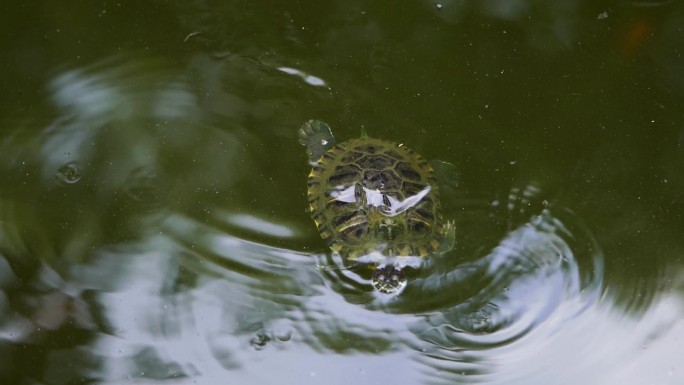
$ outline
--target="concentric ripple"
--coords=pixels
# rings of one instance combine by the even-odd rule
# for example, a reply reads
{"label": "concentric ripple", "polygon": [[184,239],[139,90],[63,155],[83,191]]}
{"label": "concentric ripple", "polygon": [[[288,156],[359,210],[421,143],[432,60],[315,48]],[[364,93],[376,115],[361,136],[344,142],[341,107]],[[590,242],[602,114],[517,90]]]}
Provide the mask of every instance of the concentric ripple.
{"label": "concentric ripple", "polygon": [[[525,345],[525,339],[542,325],[549,322],[555,325],[551,330],[563,327],[566,322],[597,303],[602,285],[603,257],[598,247],[584,225],[571,212],[546,209],[529,221],[512,230],[488,254],[471,262],[460,264],[427,262],[416,275],[403,295],[392,298],[383,298],[370,292],[367,274],[359,269],[324,268],[323,273],[332,280],[331,287],[346,297],[348,301],[362,304],[368,308],[394,313],[412,313],[416,316],[409,322],[408,328],[416,337],[405,340],[418,354],[413,359],[442,373],[446,382],[464,374],[483,373],[494,370],[486,358],[493,356],[497,350],[514,351]],[[328,257],[326,261],[340,266],[340,262]],[[448,255],[443,258],[459,259],[455,256]]]}

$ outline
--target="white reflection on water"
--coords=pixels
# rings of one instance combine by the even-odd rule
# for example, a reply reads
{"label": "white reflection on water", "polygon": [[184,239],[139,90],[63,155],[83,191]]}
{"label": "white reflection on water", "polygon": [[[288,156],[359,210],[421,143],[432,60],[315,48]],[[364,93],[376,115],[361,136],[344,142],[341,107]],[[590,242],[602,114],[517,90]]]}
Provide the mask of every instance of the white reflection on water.
{"label": "white reflection on water", "polygon": [[264,233],[275,237],[286,238],[294,237],[295,233],[292,228],[287,226],[270,222],[252,215],[242,214],[235,214],[228,217],[227,222],[239,227],[250,230],[256,233]]}
{"label": "white reflection on water", "polygon": [[277,69],[282,72],[287,74],[292,75],[299,77],[307,83],[313,86],[318,86],[325,87],[327,86],[326,82],[322,79],[316,76],[308,74],[302,71],[295,68],[287,67],[278,67]]}
{"label": "white reflection on water", "polygon": [[679,342],[684,335],[684,323],[682,317],[684,310],[682,298],[668,293],[660,297],[653,305],[651,312],[638,320],[625,315],[621,309],[612,307],[612,298],[607,294],[597,306],[588,309],[579,317],[574,317],[571,322],[556,323],[550,322],[542,325],[530,336],[525,349],[509,351],[497,357],[504,378],[493,379],[490,383],[523,384],[541,384],[553,379],[553,384],[613,384],[680,383],[677,378],[684,379],[684,373],[674,371],[683,351]]}
{"label": "white reflection on water", "polygon": [[[494,333],[470,334],[454,326],[458,338],[448,337],[439,343],[439,352],[431,348],[437,341],[420,332],[425,324],[422,315],[389,313],[362,303],[352,303],[322,280],[311,256],[241,240],[179,215],[169,215],[161,223],[166,236],[153,236],[143,248],[156,250],[135,256],[112,255],[102,259],[124,263],[128,268],[120,287],[101,297],[113,335],[99,337],[93,353],[106,358],[101,374],[110,384],[123,377],[130,383],[146,383],[150,377],[165,378],[165,383],[234,383],[267,384],[286,382],[306,384],[346,384],[352,379],[359,384],[393,383],[588,384],[621,383],[631,385],[658,378],[673,384],[683,375],[675,369],[682,350],[684,302],[675,294],[659,296],[644,318],[633,317],[614,307],[609,290],[599,299],[591,289],[544,293],[545,288],[563,287],[563,281],[543,272],[559,265],[560,260],[531,261],[550,281],[531,283],[510,281],[496,303],[503,310],[509,301],[529,311]],[[541,317],[534,315],[546,301],[556,304]],[[645,361],[657,361],[648,366],[652,372],[643,372]],[[182,278],[189,272],[193,279]]]}

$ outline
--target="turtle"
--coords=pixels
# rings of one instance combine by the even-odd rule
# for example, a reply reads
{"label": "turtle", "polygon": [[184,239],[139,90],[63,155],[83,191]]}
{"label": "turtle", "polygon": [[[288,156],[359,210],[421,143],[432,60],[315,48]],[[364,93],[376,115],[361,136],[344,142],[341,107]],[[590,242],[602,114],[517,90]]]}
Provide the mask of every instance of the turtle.
{"label": "turtle", "polygon": [[360,137],[336,144],[330,127],[320,120],[308,120],[299,130],[299,142],[306,146],[312,168],[307,180],[309,210],[322,238],[334,253],[338,253],[345,261],[370,265],[374,270],[371,280],[372,286],[381,293],[389,294],[401,292],[407,284],[404,267],[418,267],[426,257],[445,253],[454,247],[455,231],[454,223],[444,219],[439,198],[439,190],[432,166],[421,156],[402,144],[369,137],[363,129]]}

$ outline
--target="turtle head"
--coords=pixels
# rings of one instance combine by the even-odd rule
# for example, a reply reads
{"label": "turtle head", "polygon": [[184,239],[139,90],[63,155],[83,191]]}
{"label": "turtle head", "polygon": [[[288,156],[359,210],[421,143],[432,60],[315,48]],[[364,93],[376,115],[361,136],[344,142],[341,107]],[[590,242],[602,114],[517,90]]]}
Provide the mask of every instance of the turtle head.
{"label": "turtle head", "polygon": [[372,286],[378,291],[384,294],[398,294],[403,290],[407,283],[407,279],[400,266],[392,264],[387,265],[381,264],[376,267],[372,277]]}

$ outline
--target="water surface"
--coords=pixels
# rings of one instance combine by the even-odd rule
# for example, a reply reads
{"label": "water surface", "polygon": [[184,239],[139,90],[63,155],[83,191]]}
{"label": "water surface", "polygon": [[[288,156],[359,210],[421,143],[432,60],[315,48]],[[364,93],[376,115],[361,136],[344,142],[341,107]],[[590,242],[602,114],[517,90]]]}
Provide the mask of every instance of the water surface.
{"label": "water surface", "polygon": [[[274,1],[97,3],[91,4],[34,2],[7,5],[2,13],[5,66],[1,74],[0,201],[0,382],[23,384],[129,383],[212,384],[223,383],[376,384],[380,382],[410,384],[682,384],[683,291],[684,87],[681,50],[684,9],[677,1],[574,1],[540,4],[524,1],[425,1],[403,4],[351,1],[304,4]],[[307,157],[295,131],[311,117],[328,122],[339,141],[357,137],[363,128],[370,135],[404,144],[426,157],[454,165],[442,194],[445,216],[456,222],[457,240],[453,250],[410,272],[408,288],[397,297],[373,292],[366,271],[338,268],[343,263],[327,250],[306,210]]]}

